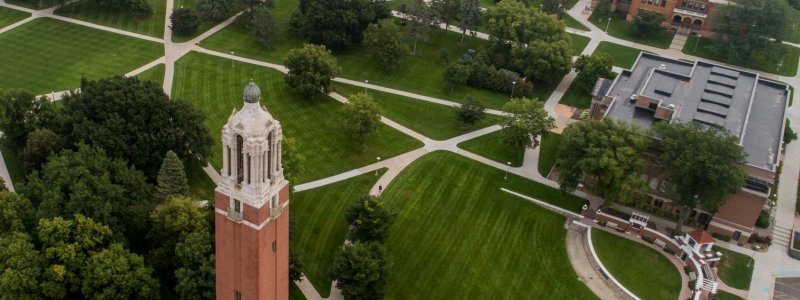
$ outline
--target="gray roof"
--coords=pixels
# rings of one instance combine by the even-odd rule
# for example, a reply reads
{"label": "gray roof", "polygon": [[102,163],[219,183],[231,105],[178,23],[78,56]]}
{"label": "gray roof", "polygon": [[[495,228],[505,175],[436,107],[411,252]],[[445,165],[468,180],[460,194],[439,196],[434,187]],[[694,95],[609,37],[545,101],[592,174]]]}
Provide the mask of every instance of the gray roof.
{"label": "gray roof", "polygon": [[673,121],[688,122],[693,121],[724,128],[737,137],[747,156],[747,164],[774,172],[777,163],[782,140],[783,128],[789,91],[787,85],[762,79],[755,73],[699,61],[693,63],[642,52],[631,70],[624,70],[616,79],[606,95],[615,98],[605,116],[617,120],[635,123],[647,128],[659,121],[654,115],[654,111],[636,107],[632,101],[628,101],[633,94],[659,100],[658,106],[674,108]]}

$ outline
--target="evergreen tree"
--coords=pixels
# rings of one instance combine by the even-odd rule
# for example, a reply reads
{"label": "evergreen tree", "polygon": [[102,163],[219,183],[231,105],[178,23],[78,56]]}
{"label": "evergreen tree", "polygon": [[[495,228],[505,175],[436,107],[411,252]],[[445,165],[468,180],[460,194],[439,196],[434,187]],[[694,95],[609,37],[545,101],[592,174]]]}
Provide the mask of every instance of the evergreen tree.
{"label": "evergreen tree", "polygon": [[156,194],[159,199],[164,200],[174,196],[180,195],[187,196],[189,191],[188,182],[183,163],[180,159],[174,152],[170,150],[166,154],[158,174],[157,179]]}
{"label": "evergreen tree", "polygon": [[423,0],[415,0],[409,8],[408,18],[409,20],[408,26],[410,34],[414,41],[411,53],[416,54],[417,44],[419,40],[427,41],[430,32],[435,19],[434,18],[434,14],[429,5]]}
{"label": "evergreen tree", "polygon": [[467,29],[472,31],[476,30],[480,21],[481,13],[480,4],[480,0],[463,0],[459,9],[458,17],[461,21],[460,28],[461,26],[462,32],[461,43],[463,43]]}

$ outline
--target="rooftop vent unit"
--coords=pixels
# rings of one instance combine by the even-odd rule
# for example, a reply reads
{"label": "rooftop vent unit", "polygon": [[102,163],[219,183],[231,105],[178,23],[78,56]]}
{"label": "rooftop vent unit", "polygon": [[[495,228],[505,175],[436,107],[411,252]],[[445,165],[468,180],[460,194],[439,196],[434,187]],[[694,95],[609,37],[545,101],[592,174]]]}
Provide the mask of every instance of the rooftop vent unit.
{"label": "rooftop vent unit", "polygon": [[673,110],[675,110],[675,106],[674,104],[670,104],[666,107],[668,107],[668,109]]}
{"label": "rooftop vent unit", "polygon": [[637,94],[633,94],[629,97],[629,101],[631,102],[635,102],[637,100],[638,96]]}
{"label": "rooftop vent unit", "polygon": [[659,66],[659,70],[664,70],[666,69],[666,65],[664,64],[660,64]]}

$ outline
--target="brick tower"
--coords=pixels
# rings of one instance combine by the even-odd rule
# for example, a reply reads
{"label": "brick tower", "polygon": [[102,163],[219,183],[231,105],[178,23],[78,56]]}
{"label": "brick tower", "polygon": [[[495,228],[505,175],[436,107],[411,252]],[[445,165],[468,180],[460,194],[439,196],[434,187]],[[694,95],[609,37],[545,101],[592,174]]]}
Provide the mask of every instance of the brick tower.
{"label": "brick tower", "polygon": [[249,300],[288,299],[289,216],[288,181],[284,178],[281,163],[281,152],[282,130],[280,125],[260,103],[260,88],[251,81],[244,89],[244,104],[241,110],[234,110],[222,130],[223,166],[215,193],[216,283],[216,299]]}

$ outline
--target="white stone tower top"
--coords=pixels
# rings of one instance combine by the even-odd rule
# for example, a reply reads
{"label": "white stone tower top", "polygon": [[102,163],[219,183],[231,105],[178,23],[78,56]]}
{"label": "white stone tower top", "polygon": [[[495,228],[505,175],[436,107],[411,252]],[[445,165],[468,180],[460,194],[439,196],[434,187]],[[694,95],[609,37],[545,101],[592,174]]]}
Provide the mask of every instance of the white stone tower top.
{"label": "white stone tower top", "polygon": [[220,173],[221,181],[218,186],[221,191],[235,199],[232,203],[239,201],[254,207],[259,208],[268,203],[276,205],[278,192],[288,183],[284,178],[281,163],[281,152],[282,130],[280,124],[265,108],[260,105],[261,89],[252,81],[244,88],[243,95],[244,104],[241,110],[234,109],[222,131],[223,161],[223,167]]}

